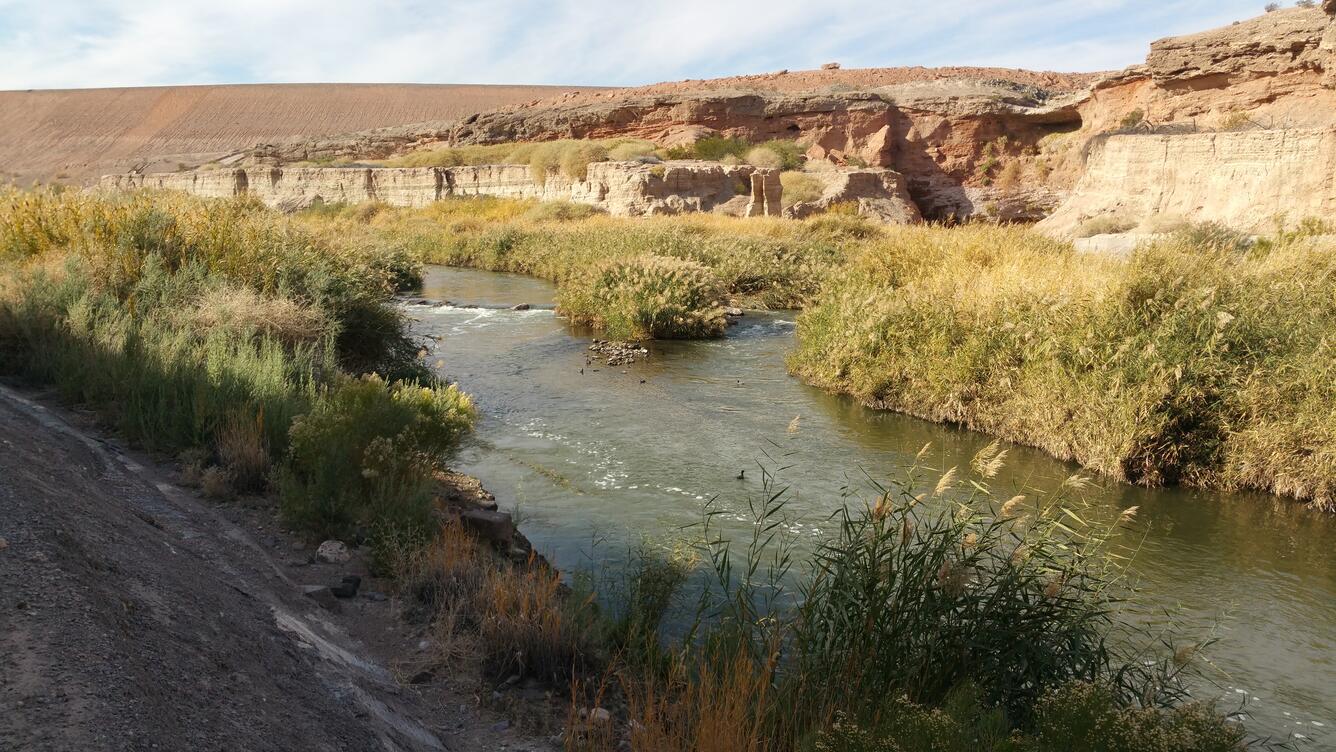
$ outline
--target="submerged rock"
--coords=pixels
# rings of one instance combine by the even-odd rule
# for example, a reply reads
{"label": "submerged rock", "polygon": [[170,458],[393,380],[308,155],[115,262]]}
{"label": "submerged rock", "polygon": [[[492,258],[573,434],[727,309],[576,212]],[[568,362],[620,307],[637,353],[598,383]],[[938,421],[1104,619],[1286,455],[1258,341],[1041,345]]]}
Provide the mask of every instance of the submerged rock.
{"label": "submerged rock", "polygon": [[588,349],[604,357],[607,366],[620,366],[630,364],[642,359],[648,358],[650,352],[638,342],[619,342],[594,339]]}

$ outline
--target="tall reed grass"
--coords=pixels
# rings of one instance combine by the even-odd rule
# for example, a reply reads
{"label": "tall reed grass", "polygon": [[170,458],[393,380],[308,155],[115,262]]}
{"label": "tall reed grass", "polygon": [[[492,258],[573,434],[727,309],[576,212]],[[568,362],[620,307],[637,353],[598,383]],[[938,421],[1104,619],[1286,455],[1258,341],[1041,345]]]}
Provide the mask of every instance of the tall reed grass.
{"label": "tall reed grass", "polygon": [[[417,265],[400,249],[316,236],[261,205],[243,200],[205,200],[170,194],[100,195],[13,191],[0,195],[0,373],[58,387],[69,400],[94,407],[133,441],[159,450],[205,452],[187,468],[210,496],[264,492],[278,466],[288,521],[310,535],[338,535],[359,543],[412,534],[423,540],[429,510],[423,489],[473,419],[469,399],[451,387],[417,380],[427,373],[391,295],[418,277]],[[397,380],[348,378],[343,373],[379,372]]]}
{"label": "tall reed grass", "polygon": [[[715,525],[712,511],[701,531],[705,591],[680,642],[659,635],[657,652],[624,644],[604,676],[575,684],[573,709],[596,698],[626,710],[626,732],[619,732],[596,718],[573,711],[567,749],[605,750],[627,742],[632,750],[897,750],[923,749],[1050,750],[1059,739],[1099,741],[1105,723],[1114,749],[1242,750],[1243,730],[1187,696],[1173,658],[1149,661],[1141,646],[1152,638],[1129,631],[1119,615],[1123,600],[1135,593],[1122,579],[1124,551],[1115,542],[1119,528],[1134,524],[1135,510],[1097,524],[1078,499],[1084,480],[1073,477],[1052,497],[1002,499],[987,487],[1004,454],[995,444],[976,457],[972,476],[950,471],[930,486],[915,474],[842,500],[833,519],[839,529],[809,557],[799,557],[781,533],[786,491],[773,485],[754,505],[752,535],[729,540]],[[651,574],[650,581],[679,588],[688,578]],[[651,562],[640,566],[653,574],[676,569]],[[658,587],[651,602],[671,602]]]}
{"label": "tall reed grass", "polygon": [[[563,301],[582,304],[568,311],[578,318],[597,323],[617,320],[616,310],[592,308],[600,298],[595,288],[607,282],[591,271],[649,256],[691,262],[707,269],[715,295],[699,300],[690,317],[708,319],[722,302],[766,308],[800,307],[820,290],[825,277],[860,243],[881,231],[858,217],[826,217],[805,222],[758,219],[744,220],[710,215],[625,219],[575,212],[540,211],[541,203],[496,199],[452,199],[419,209],[384,209],[362,222],[358,208],[305,213],[300,219],[316,232],[382,238],[428,262],[534,275],[557,282]],[[714,336],[714,327],[689,327],[667,336]]]}
{"label": "tall reed grass", "polygon": [[864,403],[981,430],[1034,446],[1125,481],[1149,485],[1175,483],[1223,489],[1255,489],[1292,496],[1329,509],[1336,503],[1336,430],[1329,332],[1336,321],[1336,257],[1325,242],[1299,235],[1247,247],[1231,234],[1195,230],[1138,250],[1129,261],[1075,253],[1069,247],[1018,228],[902,228],[866,246],[848,268],[832,278],[819,299],[799,320],[799,345],[788,361],[792,371],[815,385],[851,394]]}

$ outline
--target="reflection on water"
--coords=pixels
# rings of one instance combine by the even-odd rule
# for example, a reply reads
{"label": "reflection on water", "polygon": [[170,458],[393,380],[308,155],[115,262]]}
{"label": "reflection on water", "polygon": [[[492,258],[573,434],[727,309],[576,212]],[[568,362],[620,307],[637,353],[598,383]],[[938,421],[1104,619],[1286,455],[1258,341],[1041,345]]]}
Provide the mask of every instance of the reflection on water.
{"label": "reflection on water", "polygon": [[[787,376],[782,359],[793,343],[793,313],[748,314],[722,341],[653,343],[648,361],[615,368],[586,360],[590,333],[573,330],[550,310],[511,311],[508,305],[551,305],[552,286],[526,277],[439,268],[430,270],[422,295],[454,304],[409,307],[419,332],[439,337],[431,347],[443,373],[475,397],[482,415],[476,436],[462,451],[458,468],[481,478],[504,506],[522,508],[525,532],[560,565],[581,567],[594,539],[621,545],[643,535],[668,536],[700,520],[702,504],[709,498],[744,520],[747,498],[761,491],[760,465],[775,470],[790,490],[791,533],[815,539],[831,531],[823,524],[850,484],[901,477],[925,443],[932,444],[924,463],[934,468],[962,467],[990,438],[864,407],[806,386]],[[1098,480],[1086,494],[1111,517],[1128,506],[1139,506],[1134,577],[1141,587],[1145,619],[1169,609],[1197,633],[1216,625],[1220,641],[1209,654],[1223,703],[1232,708],[1246,699],[1251,731],[1279,736],[1295,733],[1332,743],[1331,724],[1336,723],[1336,519],[1273,497],[1134,487]],[[1001,495],[1053,489],[1078,469],[1025,447],[1012,447],[1004,470],[992,483]]]}

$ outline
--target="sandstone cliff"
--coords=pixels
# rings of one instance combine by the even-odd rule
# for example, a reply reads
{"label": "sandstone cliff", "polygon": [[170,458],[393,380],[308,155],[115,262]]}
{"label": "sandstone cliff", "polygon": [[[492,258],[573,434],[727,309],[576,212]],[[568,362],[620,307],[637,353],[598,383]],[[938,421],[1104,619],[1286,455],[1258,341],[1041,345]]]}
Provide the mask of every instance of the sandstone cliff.
{"label": "sandstone cliff", "polygon": [[442,168],[378,168],[260,167],[188,171],[174,173],[105,175],[99,187],[111,190],[161,189],[176,190],[207,197],[252,195],[269,205],[291,211],[318,203],[357,203],[375,200],[398,206],[421,206],[449,197],[481,195],[544,200],[563,200],[592,205],[615,216],[643,216],[697,212],[714,212],[743,216],[779,216],[782,196],[777,171],[744,165],[729,166],[705,162],[679,161],[651,165],[637,162],[609,162],[590,164],[586,179],[574,179],[554,173],[536,179],[526,165],[495,165]]}
{"label": "sandstone cliff", "polygon": [[1098,83],[1080,109],[1084,127],[1076,135],[1076,179],[1068,197],[1040,229],[1070,238],[1089,220],[1108,217],[1127,227],[1160,218],[1221,221],[1246,230],[1265,230],[1282,217],[1294,221],[1313,216],[1329,216],[1336,205],[1333,152],[1336,129],[1336,0],[1330,0],[1324,8],[1280,10],[1221,29],[1153,42],[1146,64]]}
{"label": "sandstone cliff", "polygon": [[1174,135],[1114,135],[1094,143],[1084,175],[1070,199],[1040,224],[1040,228],[1061,236],[1075,236],[1083,223],[1096,218],[1109,218],[1129,227],[1153,219],[1220,222],[1244,230],[1268,230],[1278,220],[1336,216],[1336,129],[1286,129]]}

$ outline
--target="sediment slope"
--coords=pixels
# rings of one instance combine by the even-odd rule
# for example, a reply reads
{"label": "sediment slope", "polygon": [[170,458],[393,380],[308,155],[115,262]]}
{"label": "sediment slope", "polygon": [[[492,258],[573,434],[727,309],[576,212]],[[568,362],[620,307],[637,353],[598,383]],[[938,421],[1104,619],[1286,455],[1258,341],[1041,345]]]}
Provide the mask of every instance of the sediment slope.
{"label": "sediment slope", "polygon": [[572,90],[564,87],[524,86],[368,84],[286,84],[146,87],[95,89],[0,91],[0,182],[12,181],[24,186],[33,181],[77,182],[103,174],[135,170],[174,171],[181,165],[191,167],[261,143],[279,143],[426,120],[459,118],[478,111],[523,102]]}

